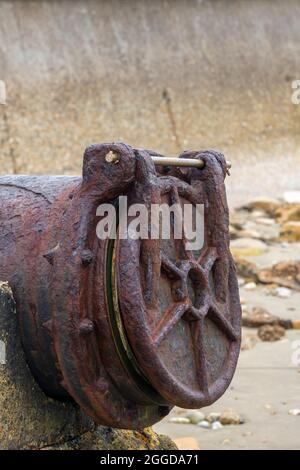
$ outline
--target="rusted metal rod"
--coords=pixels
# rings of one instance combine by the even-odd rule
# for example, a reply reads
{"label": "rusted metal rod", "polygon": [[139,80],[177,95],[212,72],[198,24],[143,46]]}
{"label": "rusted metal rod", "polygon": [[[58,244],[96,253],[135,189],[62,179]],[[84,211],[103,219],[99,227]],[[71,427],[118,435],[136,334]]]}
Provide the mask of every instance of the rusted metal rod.
{"label": "rusted metal rod", "polygon": [[[205,163],[200,159],[185,158],[169,157],[151,156],[152,159],[156,166],[157,165],[166,165],[170,166],[187,167],[191,167],[198,168],[200,169],[204,167]],[[227,169],[231,169],[231,163],[227,160],[226,165]]]}
{"label": "rusted metal rod", "polygon": [[[202,169],[205,165],[204,161],[200,158],[188,158],[168,157],[149,150],[147,150],[151,157],[155,165],[160,166],[158,165],[169,166],[186,167],[190,167]],[[106,155],[106,161],[109,163],[119,163],[119,156],[111,151]],[[228,171],[231,167],[231,162],[226,161],[226,167]]]}

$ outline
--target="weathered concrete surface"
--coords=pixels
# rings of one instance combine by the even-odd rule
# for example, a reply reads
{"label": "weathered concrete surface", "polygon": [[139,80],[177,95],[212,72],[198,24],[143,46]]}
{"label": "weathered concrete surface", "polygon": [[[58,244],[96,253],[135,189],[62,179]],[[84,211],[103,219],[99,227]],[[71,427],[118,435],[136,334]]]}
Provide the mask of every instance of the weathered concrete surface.
{"label": "weathered concrete surface", "polygon": [[36,173],[80,173],[82,151],[91,142],[123,140],[135,146],[148,147],[174,154],[185,148],[220,148],[234,164],[233,176],[228,183],[230,202],[244,201],[249,194],[276,193],[288,187],[297,187],[298,183],[295,166],[300,163],[300,138],[299,129],[300,107],[291,103],[291,81],[299,79],[300,61],[300,3],[296,0],[230,0],[158,0],[137,2],[129,0],[75,1],[0,1],[0,79],[6,82],[9,105],[0,109],[1,172]]}
{"label": "weathered concrete surface", "polygon": [[19,337],[17,317],[11,292],[9,285],[0,281],[0,449],[101,449],[167,449],[176,448],[173,442],[167,437],[158,435],[149,428],[141,432],[135,432],[104,427],[96,425],[80,411],[79,407],[72,402],[68,403],[63,403],[47,398],[35,382],[26,364]]}

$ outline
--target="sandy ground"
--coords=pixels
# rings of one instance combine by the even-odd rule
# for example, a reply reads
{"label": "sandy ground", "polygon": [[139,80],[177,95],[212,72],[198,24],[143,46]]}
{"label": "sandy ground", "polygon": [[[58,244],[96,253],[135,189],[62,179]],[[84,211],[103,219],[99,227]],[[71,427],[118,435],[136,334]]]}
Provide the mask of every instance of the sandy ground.
{"label": "sandy ground", "polygon": [[[221,412],[229,408],[239,413],[245,420],[245,424],[225,426],[221,429],[216,430],[200,428],[198,425],[170,423],[168,417],[154,427],[156,431],[167,434],[174,439],[183,438],[194,438],[197,442],[200,449],[300,449],[300,417],[289,414],[290,409],[300,408],[300,368],[293,364],[292,359],[294,340],[300,340],[300,330],[288,330],[282,340],[273,343],[258,341],[251,349],[241,351],[236,373],[230,386],[225,395],[210,407],[201,410],[206,413],[212,411]],[[299,319],[300,293],[293,291],[290,298],[284,299],[268,295],[266,286],[258,286],[254,291],[248,291],[241,287],[240,294],[248,307],[259,306],[267,308],[272,314],[291,319]],[[277,245],[268,248],[268,252],[259,257],[251,258],[259,265],[264,266],[276,261],[299,258],[300,244],[292,244],[284,248]],[[255,335],[256,329],[243,328],[243,335]],[[171,416],[181,411],[173,409]],[[297,358],[300,359],[300,351]]]}

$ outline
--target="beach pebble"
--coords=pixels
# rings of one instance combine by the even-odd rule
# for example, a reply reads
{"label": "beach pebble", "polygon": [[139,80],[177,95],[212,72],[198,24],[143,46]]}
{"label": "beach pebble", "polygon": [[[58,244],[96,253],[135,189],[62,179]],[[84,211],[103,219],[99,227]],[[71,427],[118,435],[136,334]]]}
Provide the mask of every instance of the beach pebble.
{"label": "beach pebble", "polygon": [[170,423],[181,424],[190,424],[190,420],[188,418],[184,417],[171,417],[169,420]]}
{"label": "beach pebble", "polygon": [[225,410],[222,414],[221,412],[220,420],[221,424],[226,425],[235,425],[242,424],[244,421],[238,413],[232,410]]}
{"label": "beach pebble", "polygon": [[277,287],[275,290],[275,295],[276,295],[281,298],[290,298],[291,296],[291,290],[289,288],[283,287]]}
{"label": "beach pebble", "polygon": [[223,425],[218,421],[216,421],[212,423],[212,428],[213,430],[217,430],[223,428]]}
{"label": "beach pebble", "polygon": [[210,423],[206,420],[202,420],[204,421],[200,421],[197,425],[202,428],[207,429],[209,429],[211,427]]}
{"label": "beach pebble", "polygon": [[300,409],[296,408],[295,409],[291,409],[289,410],[289,414],[293,416],[299,416],[300,414]]}
{"label": "beach pebble", "polygon": [[200,411],[195,410],[191,410],[186,414],[186,418],[189,419],[190,423],[194,424],[198,424],[201,421],[205,420],[205,414]]}
{"label": "beach pebble", "polygon": [[244,289],[250,291],[256,289],[257,286],[255,282],[248,282],[250,283],[246,283],[244,286]]}

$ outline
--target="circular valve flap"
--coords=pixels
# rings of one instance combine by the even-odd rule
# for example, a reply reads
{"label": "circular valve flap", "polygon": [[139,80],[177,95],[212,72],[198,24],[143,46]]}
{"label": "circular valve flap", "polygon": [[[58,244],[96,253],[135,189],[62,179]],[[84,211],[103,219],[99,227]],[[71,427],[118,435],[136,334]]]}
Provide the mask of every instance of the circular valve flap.
{"label": "circular valve flap", "polygon": [[[229,252],[219,254],[218,247],[210,246],[211,239],[205,226],[203,247],[197,251],[189,251],[186,247],[186,239],[175,239],[172,229],[170,239],[140,240],[118,238],[115,243],[114,254],[114,265],[116,292],[120,314],[120,320],[135,361],[145,379],[168,404],[189,408],[194,408],[209,405],[221,396],[229,385],[236,366],[240,345],[240,307],[237,283],[233,261]],[[189,202],[188,198],[189,188],[183,197],[182,186],[186,184],[173,177],[172,185],[161,195],[161,203],[173,204],[176,200],[182,207]]]}

